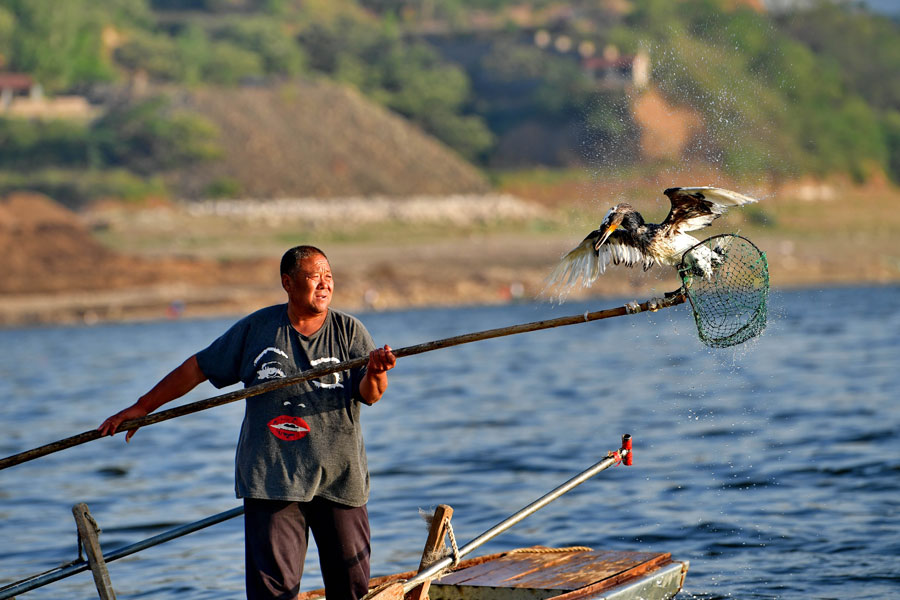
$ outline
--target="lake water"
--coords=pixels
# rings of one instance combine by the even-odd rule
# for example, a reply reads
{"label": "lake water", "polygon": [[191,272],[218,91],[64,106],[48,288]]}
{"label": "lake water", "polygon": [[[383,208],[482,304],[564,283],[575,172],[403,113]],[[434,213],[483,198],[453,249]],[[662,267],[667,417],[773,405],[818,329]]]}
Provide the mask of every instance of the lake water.
{"label": "lake water", "polygon": [[[478,550],[486,553],[535,544],[667,552],[692,564],[681,597],[690,598],[888,598],[900,595],[900,286],[773,292],[769,327],[761,338],[732,349],[709,350],[698,341],[688,308],[682,307],[480,342],[400,359],[384,400],[363,412],[372,480],[373,576],[416,568],[427,531],[418,510],[450,503],[458,540],[466,542],[617,448],[623,432],[634,435],[635,465],[605,471]],[[105,552],[238,505],[233,493],[233,451],[244,407],[238,402],[143,429],[125,446],[122,436],[96,441],[0,472],[0,585],[76,558],[72,504],[86,502],[103,530],[100,539]],[[109,414],[130,403],[188,355],[205,346],[231,323],[231,319],[0,330],[0,457],[92,429]],[[243,598],[242,520],[235,519],[110,564],[110,576],[120,598]],[[619,299],[557,305],[536,304],[359,314],[378,342],[400,347],[453,335],[622,305]],[[89,572],[23,595],[27,598],[96,598]],[[315,554],[309,555],[303,590],[321,586]],[[205,383],[184,400],[193,401],[221,393]]]}

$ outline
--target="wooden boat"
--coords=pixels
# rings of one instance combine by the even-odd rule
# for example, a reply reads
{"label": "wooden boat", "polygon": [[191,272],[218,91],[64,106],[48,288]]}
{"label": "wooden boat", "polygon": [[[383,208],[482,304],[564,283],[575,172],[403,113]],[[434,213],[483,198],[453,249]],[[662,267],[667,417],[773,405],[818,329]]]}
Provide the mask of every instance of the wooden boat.
{"label": "wooden boat", "polygon": [[[455,568],[430,584],[426,596],[416,596],[417,589],[405,594],[406,599],[427,597],[433,600],[534,600],[541,599],[564,600],[586,599],[631,600],[662,600],[672,598],[681,590],[688,567],[688,562],[673,561],[669,553],[609,551],[580,548],[558,548],[532,547],[479,557],[463,561]],[[388,591],[393,583],[413,578],[416,571],[372,579],[371,598],[381,598],[381,590]],[[324,589],[300,594],[300,600],[324,599]],[[405,596],[386,594],[385,598]]]}
{"label": "wooden boat", "polygon": [[[632,441],[630,435],[624,435],[619,450],[609,452],[605,458],[486,531],[462,547],[458,548],[451,524],[452,507],[440,504],[435,511],[418,570],[373,579],[367,600],[513,600],[552,599],[662,600],[674,597],[681,590],[688,567],[688,562],[673,561],[669,554],[648,552],[596,551],[586,547],[552,548],[537,546],[463,560],[464,556],[568,491],[611,466],[632,464]],[[0,588],[0,600],[10,598],[86,570],[92,571],[100,599],[114,600],[115,596],[106,563],[243,514],[243,506],[180,527],[105,554],[101,550],[98,535],[99,529],[86,504],[80,503],[72,507],[81,544],[87,556],[52,569]],[[299,600],[325,598],[324,589],[300,594]],[[451,548],[445,548],[445,538],[450,538]]]}

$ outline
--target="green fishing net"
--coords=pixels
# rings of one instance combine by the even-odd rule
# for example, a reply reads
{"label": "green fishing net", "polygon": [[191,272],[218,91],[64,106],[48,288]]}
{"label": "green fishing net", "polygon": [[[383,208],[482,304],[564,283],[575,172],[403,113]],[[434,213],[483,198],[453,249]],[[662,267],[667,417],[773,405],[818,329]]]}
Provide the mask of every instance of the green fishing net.
{"label": "green fishing net", "polygon": [[690,301],[701,341],[709,346],[718,348],[734,346],[759,335],[766,327],[769,284],[768,264],[765,254],[751,242],[742,236],[730,234],[722,234],[706,239],[684,253],[679,270],[686,295]]}

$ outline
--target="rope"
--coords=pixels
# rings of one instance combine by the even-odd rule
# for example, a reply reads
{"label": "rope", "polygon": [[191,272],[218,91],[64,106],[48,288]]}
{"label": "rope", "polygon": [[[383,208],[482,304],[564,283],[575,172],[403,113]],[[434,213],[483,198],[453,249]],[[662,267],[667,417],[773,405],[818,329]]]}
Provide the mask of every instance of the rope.
{"label": "rope", "polygon": [[590,552],[594,550],[592,548],[585,546],[575,546],[559,548],[552,548],[540,546],[524,548],[519,548],[511,550],[506,554],[529,553],[536,553],[543,554],[552,553],[575,552],[583,551]]}
{"label": "rope", "polygon": [[452,525],[448,520],[447,525],[447,532],[449,539],[451,543],[453,560],[451,568],[455,568],[459,565],[460,557],[459,550]]}

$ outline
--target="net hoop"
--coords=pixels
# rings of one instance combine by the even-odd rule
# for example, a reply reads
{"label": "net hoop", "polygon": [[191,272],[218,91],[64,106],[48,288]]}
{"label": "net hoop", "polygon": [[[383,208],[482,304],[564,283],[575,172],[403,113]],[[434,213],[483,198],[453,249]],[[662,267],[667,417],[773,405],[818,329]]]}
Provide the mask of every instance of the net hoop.
{"label": "net hoop", "polygon": [[722,348],[737,345],[759,335],[767,326],[769,281],[768,261],[765,254],[747,238],[734,234],[720,234],[703,240],[684,253],[678,269],[686,295],[691,305],[699,336],[702,342],[711,347]]}

